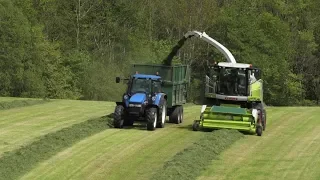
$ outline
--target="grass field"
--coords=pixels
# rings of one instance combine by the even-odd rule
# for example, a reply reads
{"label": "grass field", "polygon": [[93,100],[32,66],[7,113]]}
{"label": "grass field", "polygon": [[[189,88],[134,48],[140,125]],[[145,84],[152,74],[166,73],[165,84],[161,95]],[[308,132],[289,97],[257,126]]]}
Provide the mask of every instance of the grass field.
{"label": "grass field", "polygon": [[46,134],[71,125],[75,123],[79,123],[88,119],[105,115],[113,111],[113,104],[108,102],[75,101],[67,100],[50,100],[54,102],[19,108],[14,108],[6,110],[0,110],[0,157],[4,152],[16,149],[25,144],[32,142],[37,138]]}
{"label": "grass field", "polygon": [[320,117],[320,108],[296,107],[288,108],[273,108],[269,110],[268,123],[267,132],[261,137],[253,136],[249,136],[235,143],[231,148],[224,152],[219,160],[213,161],[211,166],[207,169],[199,179],[248,179],[246,180],[255,179],[287,179],[291,180],[298,179],[309,180],[316,179],[320,179],[320,125],[319,121]]}
{"label": "grass field", "polygon": [[[171,177],[171,179],[179,179],[179,173],[186,171],[193,171],[192,166],[183,167],[181,163],[186,161],[194,150],[200,151],[199,156],[207,153],[198,146],[206,147],[210,144],[218,146],[217,141],[207,137],[205,146],[199,142],[205,137],[211,136],[210,132],[194,132],[189,129],[193,120],[199,116],[200,106],[187,105],[185,109],[185,121],[179,125],[167,123],[165,128],[151,132],[146,130],[142,125],[136,124],[134,128],[120,129],[109,128],[88,136],[84,136],[76,142],[38,163],[33,164],[34,168],[22,175],[21,179],[131,179],[149,179],[162,172],[170,172],[166,169],[172,167],[180,171]],[[268,109],[267,129],[261,137],[253,135],[246,135],[226,149],[222,154],[206,163],[196,162],[203,170],[196,175],[198,179],[320,179],[320,174],[318,170],[320,165],[320,124],[318,120],[320,116],[320,108],[295,107],[289,108],[279,108],[273,107]],[[17,150],[23,145],[27,145],[37,140],[47,134],[56,132],[71,125],[80,123],[93,118],[97,118],[112,113],[114,109],[114,103],[110,102],[76,101],[66,100],[55,100],[49,103],[36,105],[28,107],[0,110],[0,160],[4,152]],[[187,169],[179,170],[180,166]],[[219,138],[225,135],[220,133]]]}

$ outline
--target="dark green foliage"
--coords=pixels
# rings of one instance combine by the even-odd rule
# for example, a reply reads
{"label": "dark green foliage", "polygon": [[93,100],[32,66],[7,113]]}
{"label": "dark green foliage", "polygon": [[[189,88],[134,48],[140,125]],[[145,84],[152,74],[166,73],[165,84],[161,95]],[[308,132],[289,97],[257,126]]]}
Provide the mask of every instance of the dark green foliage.
{"label": "dark green foliage", "polygon": [[[114,76],[127,76],[130,63],[184,63],[192,66],[192,77],[196,82],[201,80],[205,67],[214,61],[225,61],[224,57],[216,49],[199,39],[189,40],[183,43],[178,42],[188,30],[204,31],[209,35],[223,44],[233,53],[238,62],[251,63],[263,69],[263,78],[265,82],[265,91],[264,98],[267,104],[278,105],[293,105],[301,102],[305,99],[319,102],[320,82],[320,60],[319,39],[320,15],[319,2],[315,0],[305,1],[259,0],[248,1],[244,0],[222,1],[203,0],[175,1],[168,0],[158,1],[132,1],[126,0],[112,1],[90,0],[68,1],[63,0],[35,1],[1,0],[0,5],[0,69],[0,95],[5,96],[62,98],[99,100],[118,100],[125,87],[114,84]],[[200,96],[200,91],[196,94],[198,87],[191,87],[192,93],[188,100],[192,101]]]}
{"label": "dark green foliage", "polygon": [[95,119],[89,120],[63,129],[56,132],[50,133],[45,135],[38,140],[28,145],[24,146],[17,150],[5,153],[0,159],[0,179],[4,179],[9,180],[18,178],[25,173],[33,168],[36,164],[48,159],[65,148],[70,147],[75,143],[85,138],[102,131],[108,128],[110,124],[110,118],[106,117],[102,117]]}
{"label": "dark green foliage", "polygon": [[236,130],[230,130],[222,129],[224,130],[219,130],[208,133],[204,133],[203,137],[199,141],[194,143],[182,151],[178,153],[169,161],[164,164],[164,166],[155,173],[151,179],[167,180],[168,179],[196,179],[206,167],[212,163],[212,160],[217,159],[219,155],[222,151],[226,149],[233,143],[244,136]]}
{"label": "dark green foliage", "polygon": [[42,100],[22,100],[6,101],[0,102],[0,110],[7,109],[22,107],[35,105],[50,102],[50,100],[48,99],[44,99]]}

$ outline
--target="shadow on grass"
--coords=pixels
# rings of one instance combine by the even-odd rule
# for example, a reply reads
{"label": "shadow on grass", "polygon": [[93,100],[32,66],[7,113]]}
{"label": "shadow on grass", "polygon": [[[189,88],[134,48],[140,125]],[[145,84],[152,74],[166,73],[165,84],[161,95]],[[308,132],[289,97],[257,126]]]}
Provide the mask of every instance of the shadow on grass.
{"label": "shadow on grass", "polygon": [[[146,130],[146,123],[142,120],[138,120],[137,122],[136,120],[133,126],[125,126],[121,129],[125,129],[127,130],[131,129],[138,130]],[[115,113],[109,113],[111,114],[105,116],[108,118],[107,124],[109,126],[107,127],[114,128],[113,122],[114,114]]]}
{"label": "shadow on grass", "polygon": [[[210,132],[208,133],[212,132],[217,131],[222,129],[205,128],[203,128],[198,131],[194,131],[195,132]],[[189,131],[193,131],[193,130],[192,125],[193,124],[191,124],[187,125],[179,126],[176,128],[180,129],[184,129]],[[253,132],[252,132],[237,130],[235,131],[237,131],[241,133],[246,136],[251,136],[257,134]],[[234,130],[236,129],[232,129]]]}

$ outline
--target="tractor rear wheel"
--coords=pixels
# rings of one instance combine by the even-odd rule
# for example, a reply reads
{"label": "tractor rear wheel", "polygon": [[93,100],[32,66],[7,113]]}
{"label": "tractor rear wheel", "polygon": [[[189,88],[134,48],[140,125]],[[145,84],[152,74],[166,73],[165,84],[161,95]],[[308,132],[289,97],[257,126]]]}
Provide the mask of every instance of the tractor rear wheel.
{"label": "tractor rear wheel", "polygon": [[115,109],[114,115],[114,119],[113,123],[115,128],[123,128],[124,118],[125,114],[123,105],[117,105]]}
{"label": "tractor rear wheel", "polygon": [[155,130],[157,123],[158,116],[157,109],[158,108],[155,108],[151,107],[153,108],[148,108],[146,111],[146,116],[147,126],[147,130],[151,131]]}
{"label": "tractor rear wheel", "polygon": [[163,102],[161,108],[159,110],[158,120],[157,124],[157,128],[164,128],[167,114],[167,107],[166,100],[163,100]]}

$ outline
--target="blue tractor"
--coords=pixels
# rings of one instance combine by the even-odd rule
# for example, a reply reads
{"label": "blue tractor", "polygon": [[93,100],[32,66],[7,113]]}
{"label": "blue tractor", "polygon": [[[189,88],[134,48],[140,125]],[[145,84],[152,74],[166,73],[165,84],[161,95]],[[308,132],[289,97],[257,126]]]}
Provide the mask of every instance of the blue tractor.
{"label": "blue tractor", "polygon": [[[124,79],[128,81],[126,92],[123,94],[121,102],[116,102],[116,106],[114,114],[114,119],[113,123],[115,128],[121,128],[124,126],[133,126],[134,121],[141,120],[145,121],[147,125],[147,129],[152,131],[158,128],[163,128],[165,124],[167,114],[169,117],[169,122],[178,124],[182,122],[183,118],[183,109],[182,105],[186,103],[186,91],[188,83],[188,66],[173,66],[151,65],[140,65],[134,64],[133,68],[136,72],[135,74],[131,75],[129,79]],[[121,79],[118,76],[115,83],[119,83]]]}
{"label": "blue tractor", "polygon": [[[134,74],[129,81],[127,92],[123,96],[123,102],[116,102],[117,105],[114,114],[114,127],[118,128],[122,128],[124,126],[132,126],[135,120],[137,120],[142,117],[144,117],[147,123],[147,130],[153,130],[156,128],[163,128],[167,114],[167,95],[161,91],[161,77],[156,75]],[[118,84],[120,80],[118,77],[117,82]]]}

